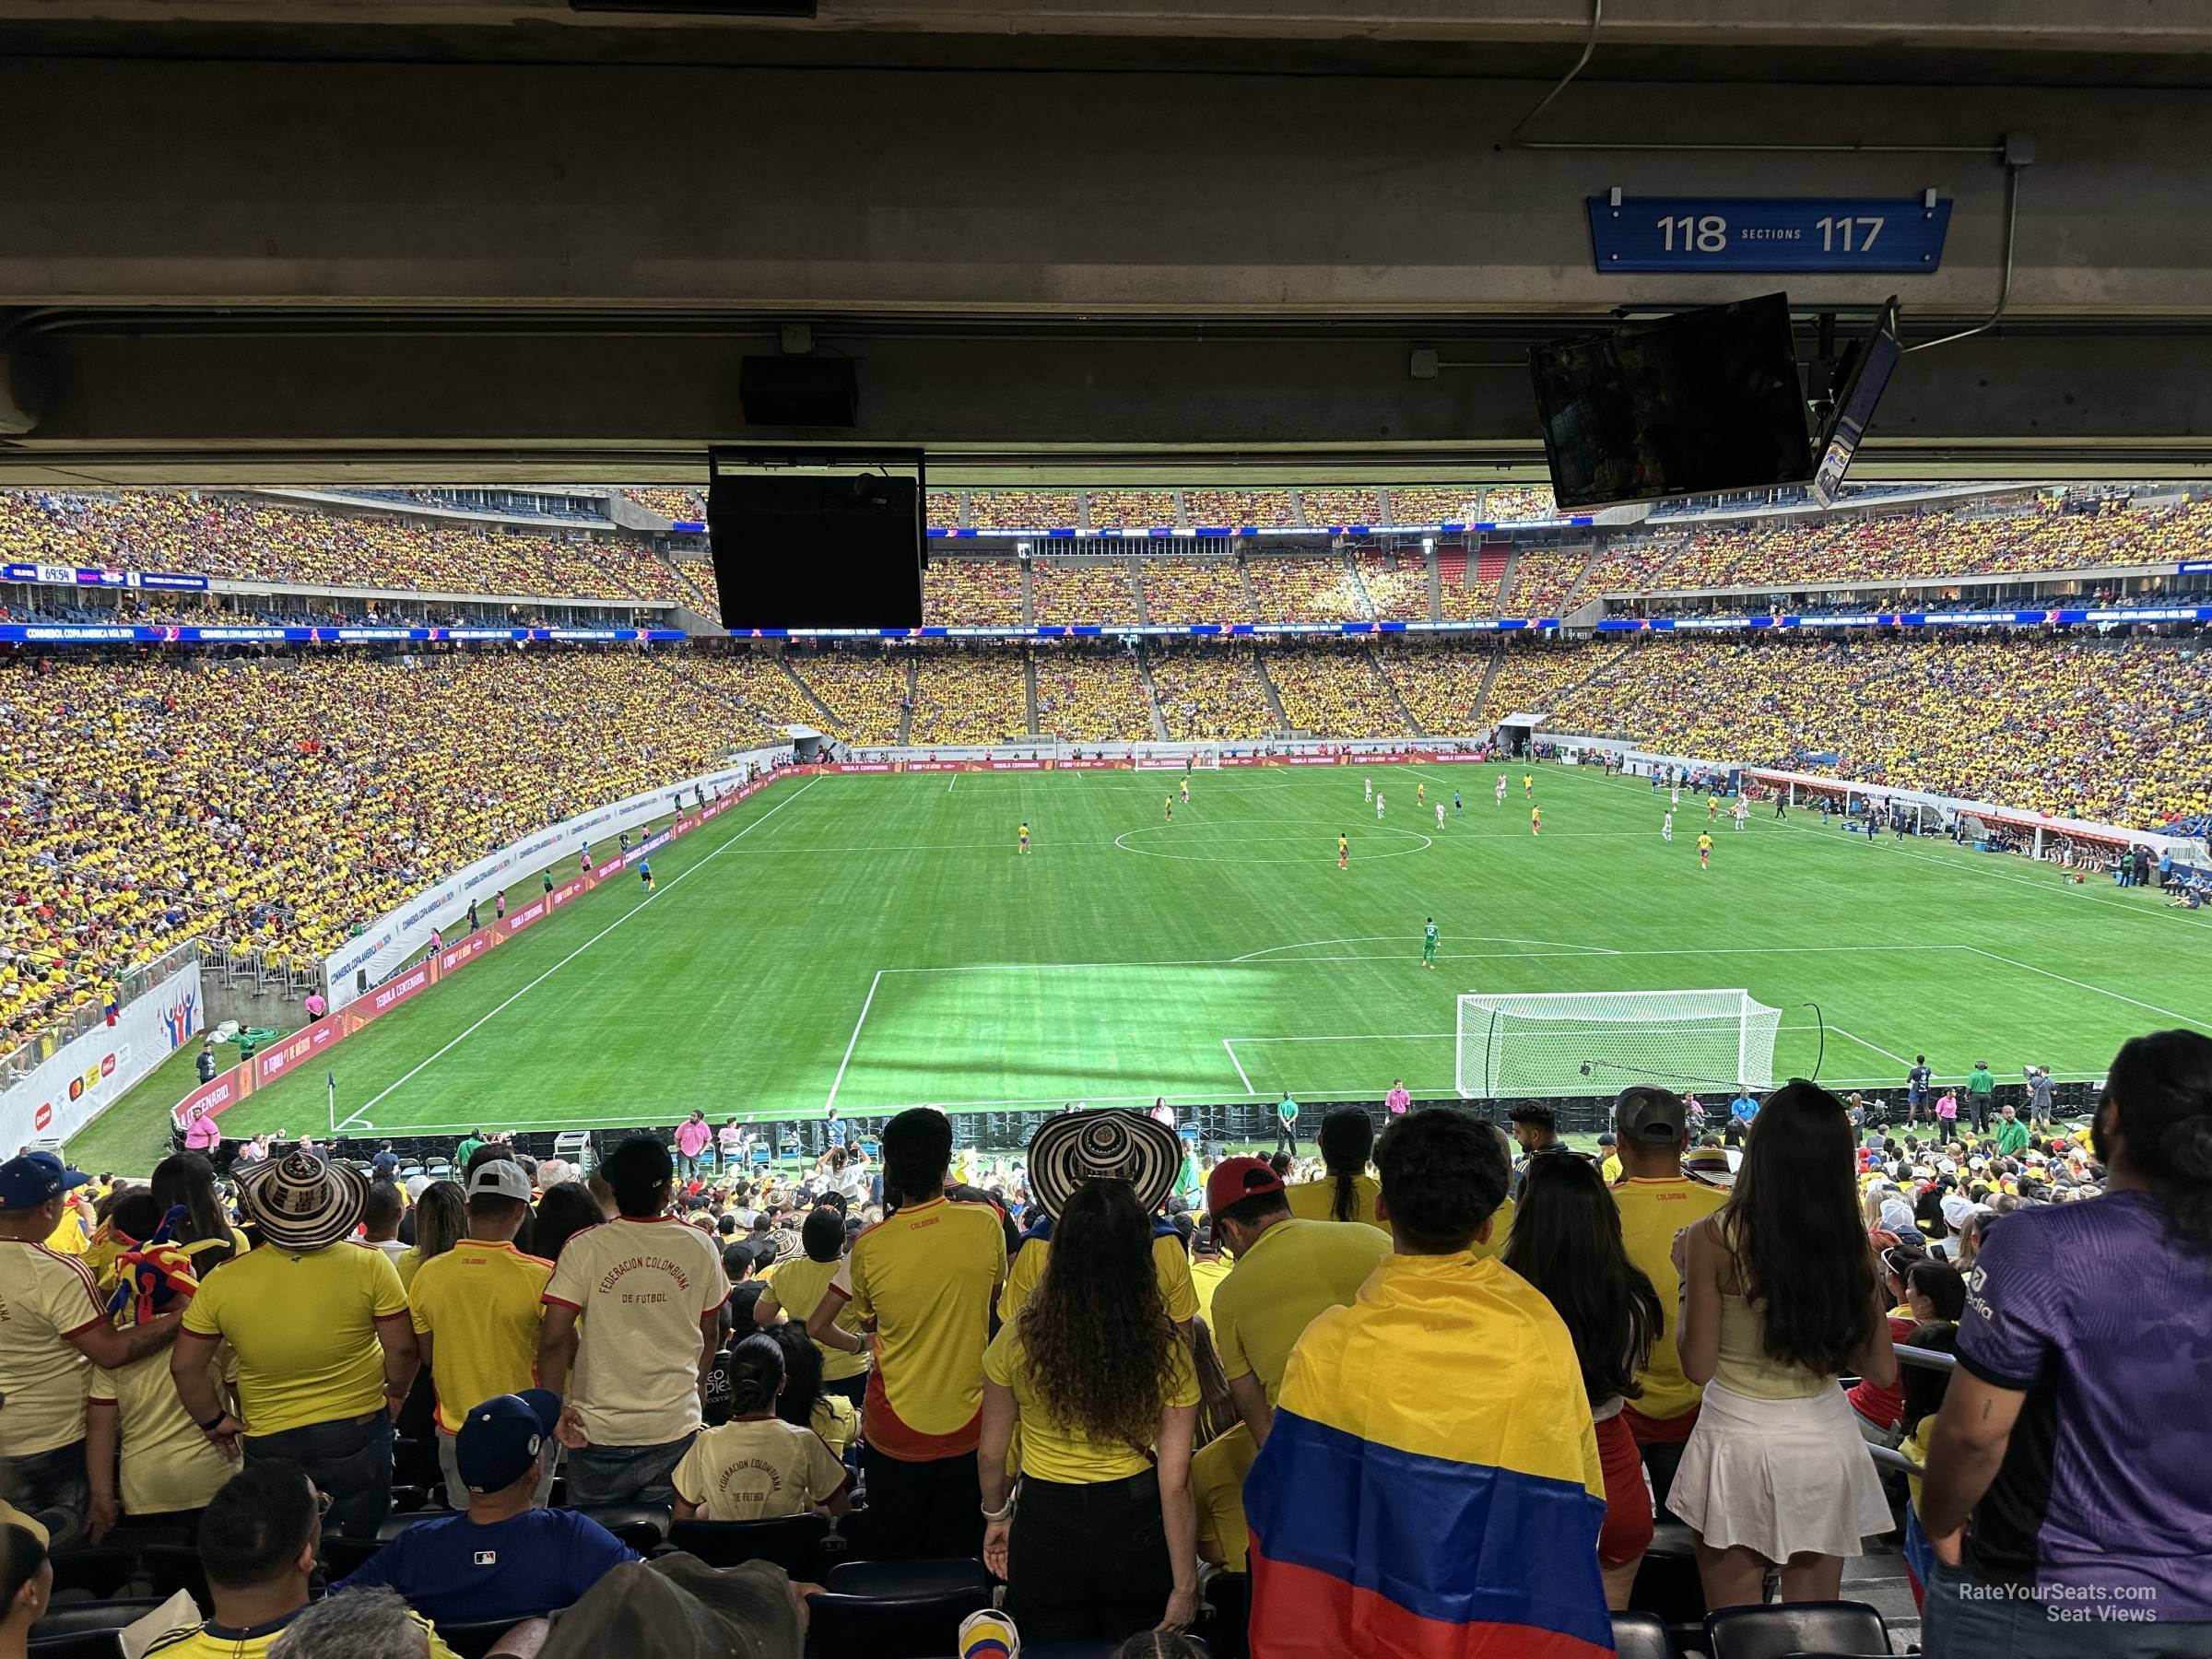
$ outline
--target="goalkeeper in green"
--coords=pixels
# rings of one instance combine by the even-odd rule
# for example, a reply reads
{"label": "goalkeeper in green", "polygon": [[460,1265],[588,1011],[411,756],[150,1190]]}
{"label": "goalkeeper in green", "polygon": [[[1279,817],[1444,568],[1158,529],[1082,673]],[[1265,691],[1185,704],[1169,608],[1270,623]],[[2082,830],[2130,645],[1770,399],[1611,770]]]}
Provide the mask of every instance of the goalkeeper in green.
{"label": "goalkeeper in green", "polygon": [[1439,929],[1432,917],[1426,919],[1423,933],[1422,956],[1422,966],[1433,971],[1439,938]]}

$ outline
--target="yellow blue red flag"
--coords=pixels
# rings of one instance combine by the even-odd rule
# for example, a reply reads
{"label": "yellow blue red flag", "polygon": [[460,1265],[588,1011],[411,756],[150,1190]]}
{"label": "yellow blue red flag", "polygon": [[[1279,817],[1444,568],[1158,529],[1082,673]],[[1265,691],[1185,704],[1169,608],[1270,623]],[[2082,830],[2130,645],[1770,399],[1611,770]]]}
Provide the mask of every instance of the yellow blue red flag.
{"label": "yellow blue red flag", "polygon": [[1267,1441],[1246,1483],[1253,1595],[1250,1647],[1259,1659],[1591,1659],[1614,1648],[1596,1552],[1605,1507],[1602,1468],[1571,1336],[1543,1295],[1495,1261],[1465,1254],[1386,1257],[1352,1303],[1320,1314],[1293,1350]]}

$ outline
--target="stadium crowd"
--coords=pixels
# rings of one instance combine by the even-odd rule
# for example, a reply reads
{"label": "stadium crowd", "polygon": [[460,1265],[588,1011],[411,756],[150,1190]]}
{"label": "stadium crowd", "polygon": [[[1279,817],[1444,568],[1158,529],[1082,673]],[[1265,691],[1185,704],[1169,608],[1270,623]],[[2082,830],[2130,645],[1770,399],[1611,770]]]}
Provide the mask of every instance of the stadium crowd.
{"label": "stadium crowd", "polygon": [[1406,726],[1388,681],[1382,676],[1365,640],[1324,639],[1289,641],[1266,651],[1260,661],[1275,687],[1290,729],[1325,737],[1353,737],[1403,732]]}
{"label": "stadium crowd", "polygon": [[1428,558],[1419,552],[1361,553],[1356,569],[1370,603],[1369,613],[1381,620],[1428,620],[1431,616]]}
{"label": "stadium crowd", "polygon": [[[1665,752],[1747,761],[2022,807],[2055,816],[2150,828],[2212,808],[2212,777],[2205,768],[2205,734],[2212,715],[2212,656],[2174,639],[2057,640],[1994,631],[1974,637],[1881,639],[1650,637],[1626,648],[1596,648],[1604,667],[1591,675],[1587,651],[1562,659],[1563,668],[1583,667],[1586,684],[1553,687],[1544,704],[1560,730],[1628,736]],[[1514,700],[1494,685],[1488,709],[1501,714]]]}
{"label": "stadium crowd", "polygon": [[1134,623],[1137,620],[1135,578],[1130,562],[1124,559],[1040,559],[1030,562],[1030,576],[1033,618],[1038,625]]}
{"label": "stadium crowd", "polygon": [[1153,736],[1149,708],[1136,658],[1116,645],[1099,648],[1073,646],[1040,651],[1034,655],[1038,728],[1077,743],[1147,740]]}
{"label": "stadium crowd", "polygon": [[348,930],[488,851],[581,810],[707,770],[733,746],[730,708],[700,683],[644,666],[635,652],[534,651],[428,656],[410,663],[336,652],[230,661],[72,656],[16,669],[0,685],[0,801],[7,830],[0,848],[7,924],[0,959],[0,1046],[10,1048],[59,1016],[106,1000],[116,974],[190,936],[318,960],[339,946]]}
{"label": "stadium crowd", "polygon": [[1023,622],[1023,589],[1027,578],[1022,565],[1013,559],[976,559],[941,556],[933,558],[924,573],[924,616],[926,622],[971,626],[1019,627]]}
{"label": "stadium crowd", "polygon": [[1146,559],[1138,569],[1148,619],[1155,625],[1217,624],[1250,620],[1254,609],[1236,560],[1230,559]]}
{"label": "stadium crowd", "polygon": [[1250,651],[1241,647],[1214,648],[1190,643],[1171,643],[1149,653],[1148,662],[1161,714],[1171,739],[1178,741],[1207,740],[1251,741],[1278,728]]}
{"label": "stadium crowd", "polygon": [[397,514],[344,513],[268,498],[185,491],[127,491],[98,495],[0,490],[0,561],[76,565],[328,586],[543,597],[687,599],[680,579],[651,550],[625,536],[535,534]]}
{"label": "stadium crowd", "polygon": [[[1062,1641],[1123,1655],[1187,1654],[1180,1630],[1254,1659],[1426,1653],[1668,1651],[1660,1607],[1715,1652],[1890,1647],[1876,1610],[1838,1601],[1846,1566],[1877,1538],[1904,1558],[1931,1659],[2212,1653],[2212,1432],[2193,1409],[2212,1334],[2212,1038],[2178,1029],[2130,1040],[2113,1059],[2088,1129],[2054,1122],[2048,1093],[1882,1136],[1865,1102],[1801,1080],[1735,1100],[1718,1131],[1694,1099],[1643,1082],[1618,1094],[1594,1156],[1569,1149],[1547,1104],[1516,1103],[1512,1135],[1456,1104],[1330,1110],[1312,1163],[1297,1159],[1298,1107],[1286,1100],[1272,1159],[1201,1148],[1171,1112],[1065,1111],[1035,1128],[1018,1163],[959,1148],[943,1112],[910,1108],[871,1135],[830,1114],[813,1163],[759,1166],[737,1120],[622,1139],[583,1172],[477,1133],[420,1169],[380,1146],[363,1167],[305,1146],[164,1159],[147,1186],[84,1176],[43,1151],[0,1162],[1,1652],[135,1622],[133,1649],[181,1659],[364,1659],[633,1653],[649,1659],[860,1653],[1004,1655]],[[2126,1621],[2053,1617],[2098,1600],[2136,1608]],[[1686,1529],[1691,1556],[1655,1557],[1660,1524]],[[148,1582],[170,1600],[109,1600]],[[1906,1483],[1876,1461],[1901,1447]]]}
{"label": "stadium crowd", "polygon": [[917,677],[910,741],[920,746],[1005,741],[1029,733],[1030,725],[1023,665],[1019,654],[987,649],[922,653],[917,658]]}
{"label": "stadium crowd", "polygon": [[1368,604],[1350,564],[1340,556],[1326,559],[1256,556],[1245,559],[1245,571],[1259,607],[1258,620],[1271,622],[1360,620],[1371,618]]}

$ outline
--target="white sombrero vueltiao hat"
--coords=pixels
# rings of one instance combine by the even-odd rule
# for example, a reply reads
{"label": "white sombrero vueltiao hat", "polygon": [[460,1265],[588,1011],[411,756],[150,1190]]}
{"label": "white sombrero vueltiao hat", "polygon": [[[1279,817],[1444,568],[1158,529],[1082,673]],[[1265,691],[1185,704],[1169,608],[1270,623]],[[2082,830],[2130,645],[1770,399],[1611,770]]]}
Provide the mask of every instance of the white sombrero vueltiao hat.
{"label": "white sombrero vueltiao hat", "polygon": [[287,1251],[304,1252],[324,1248],[346,1238],[359,1226],[368,1192],[368,1179],[358,1171],[298,1149],[278,1161],[263,1164],[239,1177],[242,1206],[265,1242]]}
{"label": "white sombrero vueltiao hat", "polygon": [[1048,1215],[1057,1218],[1069,1196],[1081,1185],[1101,1179],[1118,1179],[1129,1184],[1140,1207],[1149,1214],[1163,1204],[1173,1188],[1182,1164],[1183,1148],[1176,1134],[1147,1115],[1118,1109],[1062,1114],[1049,1119],[1034,1132],[1027,1151],[1030,1189]]}

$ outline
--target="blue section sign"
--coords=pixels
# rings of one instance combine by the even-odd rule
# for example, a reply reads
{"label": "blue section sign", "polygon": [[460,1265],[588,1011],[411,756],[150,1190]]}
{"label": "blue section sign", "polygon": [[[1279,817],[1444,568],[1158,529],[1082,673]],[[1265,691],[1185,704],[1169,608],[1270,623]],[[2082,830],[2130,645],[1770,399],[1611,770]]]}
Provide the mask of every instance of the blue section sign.
{"label": "blue section sign", "polygon": [[1952,205],[1948,199],[1861,197],[1815,198],[1737,197],[1587,197],[1595,266],[1599,272],[1877,273],[1933,273],[1938,269]]}

